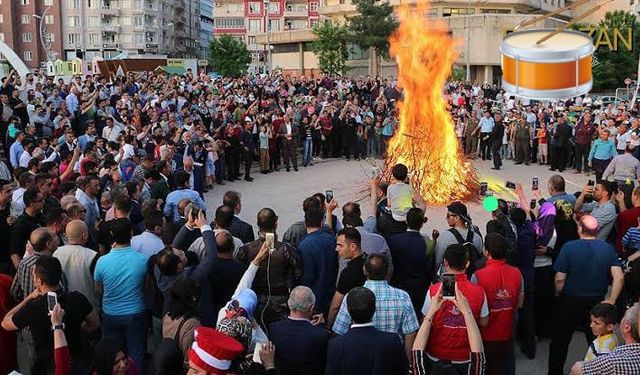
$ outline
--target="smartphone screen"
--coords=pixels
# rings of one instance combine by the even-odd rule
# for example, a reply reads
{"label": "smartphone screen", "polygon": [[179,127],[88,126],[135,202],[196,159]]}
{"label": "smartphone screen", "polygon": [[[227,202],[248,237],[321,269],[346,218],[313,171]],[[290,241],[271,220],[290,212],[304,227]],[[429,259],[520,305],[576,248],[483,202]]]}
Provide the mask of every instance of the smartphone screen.
{"label": "smartphone screen", "polygon": [[516,184],[512,182],[508,181],[506,183],[506,187],[510,189],[514,189],[516,188]]}
{"label": "smartphone screen", "polygon": [[274,234],[272,233],[266,233],[265,236],[265,241],[267,245],[269,248],[273,248],[274,244]]}
{"label": "smartphone screen", "polygon": [[48,310],[49,312],[53,311],[54,308],[57,303],[57,295],[53,292],[49,292],[47,295],[47,302]]}
{"label": "smartphone screen", "polygon": [[539,182],[537,177],[534,177],[532,180],[532,190],[538,190],[539,188]]}
{"label": "smartphone screen", "polygon": [[326,202],[329,203],[333,200],[334,194],[333,190],[326,190],[325,193],[326,198]]}
{"label": "smartphone screen", "polygon": [[486,195],[488,188],[488,183],[486,182],[481,182],[480,186],[480,190],[479,194],[482,196]]}
{"label": "smartphone screen", "polygon": [[593,186],[595,185],[595,181],[593,180],[588,180],[588,186]]}
{"label": "smartphone screen", "polygon": [[537,201],[535,199],[531,199],[530,204],[530,208],[533,209],[537,206],[536,205]]}
{"label": "smartphone screen", "polygon": [[455,298],[455,275],[453,274],[443,274],[442,277],[442,285],[443,297],[446,298]]}

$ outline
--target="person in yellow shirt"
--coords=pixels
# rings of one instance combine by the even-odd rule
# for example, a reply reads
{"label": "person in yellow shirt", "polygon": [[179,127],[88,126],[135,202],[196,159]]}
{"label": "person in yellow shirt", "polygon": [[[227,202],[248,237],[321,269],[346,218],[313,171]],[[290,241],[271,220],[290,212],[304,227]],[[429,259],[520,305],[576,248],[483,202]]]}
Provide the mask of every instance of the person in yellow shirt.
{"label": "person in yellow shirt", "polygon": [[590,316],[591,320],[590,327],[596,338],[589,347],[584,360],[586,362],[593,360],[598,356],[612,352],[618,345],[618,338],[613,332],[617,319],[617,311],[614,305],[607,303],[601,303],[594,306],[590,312]]}

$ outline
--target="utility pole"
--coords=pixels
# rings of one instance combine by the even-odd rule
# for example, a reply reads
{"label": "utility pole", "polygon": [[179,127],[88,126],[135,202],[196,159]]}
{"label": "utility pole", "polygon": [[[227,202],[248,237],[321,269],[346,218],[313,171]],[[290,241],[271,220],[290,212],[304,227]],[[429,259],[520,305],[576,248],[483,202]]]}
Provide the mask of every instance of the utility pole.
{"label": "utility pole", "polygon": [[264,0],[264,5],[265,29],[267,40],[267,51],[265,58],[266,59],[265,64],[265,73],[271,73],[271,52],[270,33],[269,16],[268,18],[270,0]]}

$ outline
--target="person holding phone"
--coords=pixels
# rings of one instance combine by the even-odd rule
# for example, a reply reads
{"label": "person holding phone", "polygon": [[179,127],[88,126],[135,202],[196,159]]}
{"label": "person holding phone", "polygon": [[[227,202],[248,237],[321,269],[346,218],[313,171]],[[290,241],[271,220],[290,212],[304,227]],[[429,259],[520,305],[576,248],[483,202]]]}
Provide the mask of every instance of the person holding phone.
{"label": "person holding phone", "polygon": [[[100,322],[97,312],[83,295],[78,292],[64,292],[61,286],[62,274],[62,268],[60,262],[54,257],[47,255],[41,255],[37,259],[33,268],[34,283],[36,287],[20,304],[7,313],[1,323],[2,328],[8,331],[14,331],[29,327],[33,340],[35,358],[29,369],[32,374],[43,374],[53,369],[52,359],[54,354],[53,339],[53,333],[50,316],[58,304],[67,311],[61,324],[52,327],[64,330],[73,362],[73,369],[84,373],[88,373],[88,353],[82,339],[84,332],[92,332],[99,328]],[[47,293],[52,293],[51,298]]]}
{"label": "person holding phone", "polygon": [[[468,368],[471,349],[467,332],[469,328],[466,324],[466,320],[456,304],[450,300],[441,301],[443,289],[443,282],[439,282],[432,285],[427,292],[422,310],[424,316],[431,321],[431,335],[425,348],[425,352],[434,362],[447,361],[455,362],[455,367],[463,371]],[[470,311],[474,320],[478,322],[481,327],[487,326],[489,319],[489,312],[487,300],[484,290],[479,286],[469,281],[465,272],[469,264],[469,255],[467,249],[462,244],[451,244],[444,252],[444,266],[446,274],[453,274],[455,279],[455,287],[467,298]],[[442,304],[437,310],[429,315],[432,303]]]}
{"label": "person holding phone", "polygon": [[483,373],[486,365],[482,338],[475,317],[467,299],[456,284],[454,287],[455,298],[445,300],[443,294],[442,286],[439,287],[435,295],[423,320],[413,345],[412,352],[411,364],[414,375],[428,375],[433,373],[440,367],[433,362],[427,354],[426,349],[436,314],[440,311],[446,301],[450,301],[462,315],[466,326],[469,348],[468,362],[461,364],[454,364],[448,365],[463,369],[462,373],[475,374]]}

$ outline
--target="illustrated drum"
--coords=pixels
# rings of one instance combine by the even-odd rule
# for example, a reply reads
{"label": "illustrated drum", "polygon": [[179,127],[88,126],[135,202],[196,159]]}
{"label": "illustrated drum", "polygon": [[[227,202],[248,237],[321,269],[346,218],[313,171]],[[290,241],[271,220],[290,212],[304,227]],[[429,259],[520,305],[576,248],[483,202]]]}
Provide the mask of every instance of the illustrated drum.
{"label": "illustrated drum", "polygon": [[537,46],[536,41],[555,30],[551,29],[537,29],[514,32],[507,35],[500,46],[500,51],[502,55],[502,88],[507,92],[518,96],[536,99],[560,99],[582,95],[590,91],[592,87],[592,55],[595,49],[591,39],[588,35],[575,31],[563,31]]}

